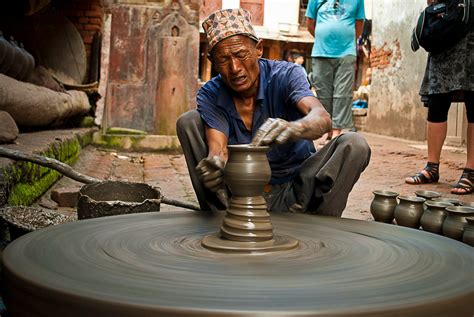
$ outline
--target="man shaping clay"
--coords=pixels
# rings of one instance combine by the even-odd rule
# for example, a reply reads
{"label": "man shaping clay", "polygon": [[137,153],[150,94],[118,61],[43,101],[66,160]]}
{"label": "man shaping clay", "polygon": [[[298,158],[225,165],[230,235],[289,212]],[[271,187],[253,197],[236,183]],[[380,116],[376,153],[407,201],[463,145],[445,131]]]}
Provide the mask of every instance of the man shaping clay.
{"label": "man shaping clay", "polygon": [[207,82],[197,93],[197,110],[192,110],[182,115],[177,121],[177,132],[186,160],[194,189],[202,209],[209,210],[224,209],[227,205],[228,191],[223,181],[223,171],[227,157],[227,145],[239,144],[270,145],[270,150],[267,155],[272,172],[271,183],[266,186],[264,195],[269,211],[303,212],[341,217],[351,190],[370,160],[370,149],[364,138],[356,133],[344,133],[316,152],[313,141],[332,129],[329,115],[312,93],[303,71],[300,66],[284,61],[273,61],[262,58],[263,50],[262,40],[258,38],[251,24],[249,13],[242,9],[225,9],[212,13],[203,23],[209,45],[209,58],[219,75]]}

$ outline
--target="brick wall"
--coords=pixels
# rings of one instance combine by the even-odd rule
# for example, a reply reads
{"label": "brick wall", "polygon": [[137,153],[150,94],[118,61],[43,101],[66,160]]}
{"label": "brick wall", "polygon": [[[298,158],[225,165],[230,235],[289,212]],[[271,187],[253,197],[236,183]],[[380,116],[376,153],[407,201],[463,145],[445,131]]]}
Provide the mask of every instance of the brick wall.
{"label": "brick wall", "polygon": [[65,0],[57,2],[56,7],[61,12],[74,24],[82,36],[85,46],[89,66],[89,61],[94,33],[102,31],[103,21],[103,8],[100,0]]}
{"label": "brick wall", "polygon": [[378,48],[374,46],[371,49],[370,60],[370,64],[372,68],[379,69],[383,69],[394,65],[397,61],[401,59],[401,55],[400,44],[398,40],[390,44],[385,42],[382,46]]}

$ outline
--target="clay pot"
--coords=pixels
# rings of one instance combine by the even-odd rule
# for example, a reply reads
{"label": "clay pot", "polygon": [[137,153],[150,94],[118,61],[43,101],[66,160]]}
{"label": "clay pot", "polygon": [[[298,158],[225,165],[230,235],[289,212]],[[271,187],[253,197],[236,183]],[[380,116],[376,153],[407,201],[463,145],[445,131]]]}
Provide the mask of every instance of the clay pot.
{"label": "clay pot", "polygon": [[421,197],[426,199],[427,201],[432,199],[441,197],[441,194],[437,192],[428,190],[418,190],[414,192],[416,196]]}
{"label": "clay pot", "polygon": [[437,197],[439,198],[435,198],[431,199],[434,201],[438,201],[450,203],[456,206],[460,206],[461,205],[461,201],[458,199],[454,198],[442,197]]}
{"label": "clay pot", "polygon": [[399,194],[395,192],[383,190],[373,191],[374,198],[370,206],[370,210],[373,216],[375,221],[387,223],[392,223],[394,216],[394,212],[397,205],[397,201],[396,198]]}
{"label": "clay pot", "polygon": [[443,235],[450,238],[458,240],[462,240],[464,229],[467,223],[466,217],[470,217],[474,216],[474,207],[456,206],[451,206],[446,208],[448,215],[443,224],[442,231]]}
{"label": "clay pot", "polygon": [[224,172],[224,176],[225,182],[229,188],[233,196],[244,197],[253,197],[262,195],[264,186],[270,181],[271,175],[271,169],[266,154],[269,150],[269,146],[251,146],[246,144],[244,145],[228,145],[229,157]]}
{"label": "clay pot", "polygon": [[441,234],[442,228],[443,223],[446,218],[448,213],[445,208],[453,205],[449,203],[438,201],[426,201],[425,204],[427,208],[425,210],[420,221],[422,229],[426,231],[438,234]]}
{"label": "clay pot", "polygon": [[423,214],[424,210],[423,203],[427,200],[421,197],[411,196],[399,196],[399,203],[395,209],[394,215],[397,224],[402,226],[419,229],[420,224],[420,220]]}
{"label": "clay pot", "polygon": [[467,224],[464,228],[463,236],[463,240],[462,241],[467,244],[474,247],[474,217],[466,217]]}

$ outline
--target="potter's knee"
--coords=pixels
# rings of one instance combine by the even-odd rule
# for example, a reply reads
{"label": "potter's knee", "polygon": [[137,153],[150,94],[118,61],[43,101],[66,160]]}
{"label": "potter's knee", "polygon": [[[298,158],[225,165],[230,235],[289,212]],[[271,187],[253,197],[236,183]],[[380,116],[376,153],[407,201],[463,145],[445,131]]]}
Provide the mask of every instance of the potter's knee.
{"label": "potter's knee", "polygon": [[180,116],[177,120],[176,124],[176,128],[178,132],[183,130],[192,125],[195,125],[201,121],[201,118],[199,112],[195,109],[186,112],[180,115]]}
{"label": "potter's knee", "polygon": [[355,157],[359,157],[357,158],[369,160],[371,155],[371,150],[369,145],[366,140],[361,134],[354,132],[349,132],[342,134],[339,138],[339,143],[344,146],[350,147],[351,154]]}

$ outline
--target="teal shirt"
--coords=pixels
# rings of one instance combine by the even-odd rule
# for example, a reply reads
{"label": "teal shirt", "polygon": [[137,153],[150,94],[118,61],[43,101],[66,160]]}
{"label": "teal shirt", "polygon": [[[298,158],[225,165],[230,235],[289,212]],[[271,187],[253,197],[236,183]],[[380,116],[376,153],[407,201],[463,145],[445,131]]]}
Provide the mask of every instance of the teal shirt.
{"label": "teal shirt", "polygon": [[318,57],[339,58],[348,55],[356,56],[355,27],[356,20],[361,20],[365,19],[364,5],[363,0],[329,0],[322,5],[324,0],[309,0],[306,17],[316,20],[315,35],[315,40],[312,51],[312,57]]}

